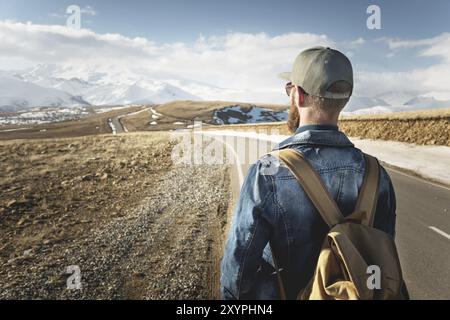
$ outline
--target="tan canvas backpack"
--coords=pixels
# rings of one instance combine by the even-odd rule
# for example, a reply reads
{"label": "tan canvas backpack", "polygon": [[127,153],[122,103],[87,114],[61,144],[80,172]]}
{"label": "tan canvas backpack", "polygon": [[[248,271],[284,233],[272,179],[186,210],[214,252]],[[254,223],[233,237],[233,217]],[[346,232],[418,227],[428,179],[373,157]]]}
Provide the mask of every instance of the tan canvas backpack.
{"label": "tan canvas backpack", "polygon": [[[314,274],[308,285],[298,294],[297,299],[302,300],[339,300],[360,299],[364,300],[377,299],[409,299],[408,293],[402,277],[402,272],[394,240],[390,235],[373,227],[374,217],[378,195],[379,175],[379,165],[377,159],[365,154],[366,166],[366,172],[358,200],[354,211],[350,216],[344,217],[322,180],[312,166],[302,154],[292,149],[284,149],[273,153],[287,166],[296,178],[322,217],[329,227],[329,231],[323,243]],[[282,279],[274,256],[275,267],[277,272],[281,298],[286,298]]]}

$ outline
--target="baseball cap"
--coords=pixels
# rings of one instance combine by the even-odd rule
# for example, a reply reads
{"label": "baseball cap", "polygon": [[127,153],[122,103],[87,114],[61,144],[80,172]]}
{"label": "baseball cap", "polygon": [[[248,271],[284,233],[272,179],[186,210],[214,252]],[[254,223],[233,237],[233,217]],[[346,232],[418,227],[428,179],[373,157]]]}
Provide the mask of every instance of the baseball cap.
{"label": "baseball cap", "polygon": [[[342,52],[326,47],[318,46],[302,51],[297,57],[294,63],[292,71],[280,74],[280,78],[290,81],[294,85],[300,86],[307,94],[326,98],[339,99],[349,98],[352,94],[353,88],[353,71],[352,66],[348,58]],[[346,82],[350,85],[351,90],[347,92],[332,92],[329,90],[332,85],[342,81]]]}

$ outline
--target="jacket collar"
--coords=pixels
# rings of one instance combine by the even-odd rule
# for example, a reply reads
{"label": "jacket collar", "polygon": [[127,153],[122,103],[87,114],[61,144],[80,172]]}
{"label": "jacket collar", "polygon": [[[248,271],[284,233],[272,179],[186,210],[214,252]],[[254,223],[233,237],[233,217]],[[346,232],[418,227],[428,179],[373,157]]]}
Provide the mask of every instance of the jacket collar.
{"label": "jacket collar", "polygon": [[340,147],[354,147],[354,144],[349,140],[345,134],[340,131],[337,126],[329,125],[306,125],[298,128],[293,136],[289,137],[278,145],[274,150],[285,148],[289,146],[302,144],[307,145],[318,145]]}
{"label": "jacket collar", "polygon": [[316,124],[312,124],[308,125],[305,125],[301,126],[296,130],[295,134],[296,134],[311,130],[332,130],[339,131],[338,126],[334,125]]}

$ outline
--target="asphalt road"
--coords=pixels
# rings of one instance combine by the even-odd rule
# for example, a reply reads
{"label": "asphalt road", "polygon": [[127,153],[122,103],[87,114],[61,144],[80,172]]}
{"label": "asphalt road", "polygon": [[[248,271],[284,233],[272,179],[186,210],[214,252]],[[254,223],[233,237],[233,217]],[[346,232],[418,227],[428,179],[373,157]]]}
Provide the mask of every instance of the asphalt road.
{"label": "asphalt road", "polygon": [[[397,216],[396,241],[405,280],[410,293],[411,299],[450,299],[450,189],[407,174],[395,169],[386,168],[390,175],[394,185],[397,199]],[[231,174],[233,201],[238,199],[242,179],[245,175],[250,165],[235,165]]]}
{"label": "asphalt road", "polygon": [[110,119],[116,131],[116,134],[118,134],[126,132],[126,131],[120,120],[120,117],[114,117]]}
{"label": "asphalt road", "polygon": [[425,180],[411,176],[401,172],[388,169],[395,188],[397,200],[397,232],[396,241],[406,283],[412,299],[450,299],[450,189],[436,185]]}

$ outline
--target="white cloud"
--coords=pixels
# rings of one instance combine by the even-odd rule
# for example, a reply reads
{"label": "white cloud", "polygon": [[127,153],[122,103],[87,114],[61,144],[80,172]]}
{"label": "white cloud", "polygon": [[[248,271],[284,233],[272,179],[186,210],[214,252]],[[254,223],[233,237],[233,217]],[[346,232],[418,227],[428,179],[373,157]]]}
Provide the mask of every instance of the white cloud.
{"label": "white cloud", "polygon": [[362,45],[366,43],[366,40],[364,39],[365,38],[359,37],[358,38],[354,40],[349,42],[350,47],[354,48]]}
{"label": "white cloud", "polygon": [[[62,63],[73,60],[94,59],[100,60],[107,58],[123,59],[123,54],[128,54],[132,57],[149,55],[152,48],[152,43],[142,38],[136,38],[132,39],[115,34],[98,34],[86,29],[77,30],[68,28],[64,26],[52,25],[37,25],[29,23],[18,23],[0,22],[0,37],[2,41],[2,49],[0,55],[4,57],[12,56],[14,57],[19,55],[23,58],[38,63]],[[110,52],[110,50],[118,50],[115,52]]]}
{"label": "white cloud", "polygon": [[363,95],[374,96],[381,93],[389,91],[415,91],[423,93],[434,91],[439,91],[448,92],[450,88],[450,65],[446,64],[439,64],[428,68],[412,70],[407,72],[373,72],[361,71],[355,73],[355,82],[356,86],[355,90],[358,94]]}
{"label": "white cloud", "polygon": [[422,92],[435,91],[448,92],[450,89],[450,33],[443,33],[435,37],[424,39],[408,40],[385,38],[381,38],[376,41],[386,43],[391,51],[385,56],[388,58],[393,58],[399,50],[417,50],[417,56],[426,58],[431,57],[438,58],[440,61],[431,66],[403,72],[362,72],[358,75],[359,81],[363,85],[361,88],[363,92],[380,93],[390,87],[389,91],[400,90],[413,90]]}
{"label": "white cloud", "polygon": [[244,92],[253,90],[267,92],[268,96],[282,92],[282,81],[276,78],[278,73],[290,70],[293,60],[301,50],[315,45],[336,46],[327,36],[308,33],[290,33],[272,37],[264,33],[253,34],[243,33],[230,33],[222,36],[200,37],[193,44],[181,43],[166,43],[158,45],[144,38],[131,38],[116,34],[99,34],[86,29],[78,30],[69,29],[64,26],[0,22],[0,39],[2,39],[2,48],[0,55],[2,59],[20,56],[25,60],[35,63],[49,63],[77,65],[83,66],[96,64],[109,65],[117,65],[133,68],[153,74],[168,74],[183,78],[209,83],[215,86],[240,89]]}
{"label": "white cloud", "polygon": [[[365,40],[360,38],[347,43],[338,44],[325,35],[309,33],[291,33],[274,36],[270,36],[264,33],[230,33],[220,36],[205,37],[201,36],[193,43],[182,42],[157,44],[143,37],[131,38],[116,34],[99,34],[86,29],[74,30],[62,26],[0,21],[0,39],[2,46],[0,53],[0,69],[5,68],[12,69],[42,63],[76,66],[81,70],[96,68],[106,70],[111,66],[149,75],[169,77],[173,79],[190,79],[220,87],[233,89],[237,96],[226,98],[235,100],[287,102],[282,90],[283,82],[275,77],[280,72],[289,71],[295,58],[301,50],[318,45],[334,47],[353,54],[354,50],[348,50],[350,44],[356,46],[364,44]],[[371,95],[384,91],[403,90],[413,87],[434,91],[448,90],[450,86],[450,42],[448,33],[438,37],[421,41],[417,43],[398,40],[386,40],[390,48],[397,49],[422,48],[420,54],[424,56],[438,56],[442,58],[442,63],[428,68],[413,70],[409,72],[369,72],[355,69],[356,92]]]}
{"label": "white cloud", "polygon": [[386,38],[381,38],[377,41],[385,42],[391,50],[412,49],[421,49],[419,52],[419,56],[428,57],[436,57],[444,59],[442,60],[450,61],[450,33],[443,33],[435,37],[423,39],[410,40],[406,40]]}

